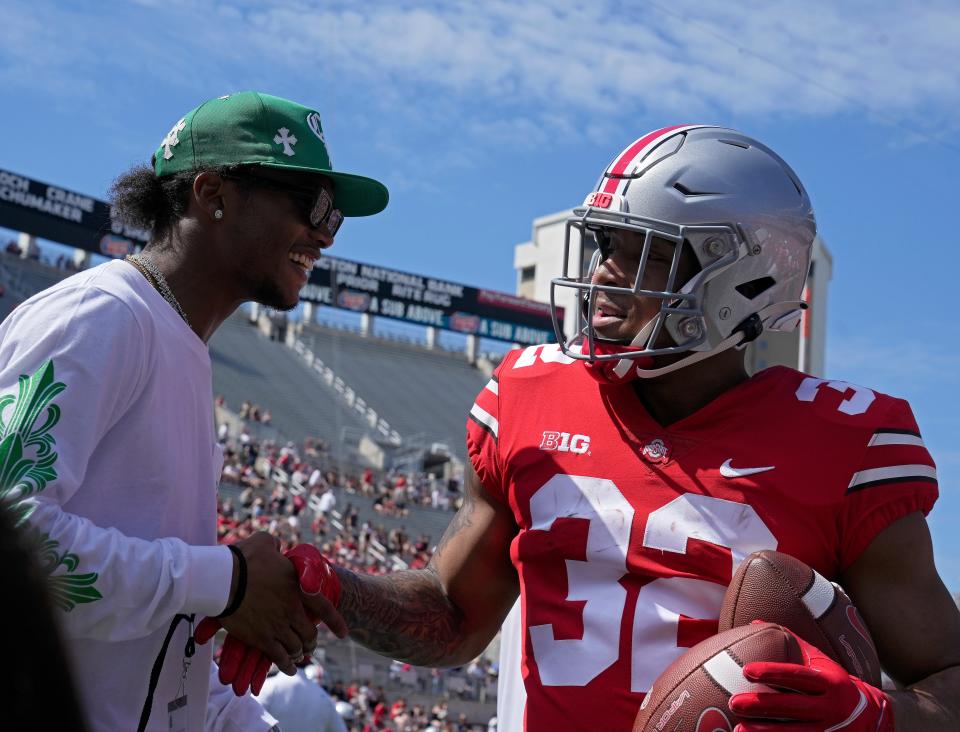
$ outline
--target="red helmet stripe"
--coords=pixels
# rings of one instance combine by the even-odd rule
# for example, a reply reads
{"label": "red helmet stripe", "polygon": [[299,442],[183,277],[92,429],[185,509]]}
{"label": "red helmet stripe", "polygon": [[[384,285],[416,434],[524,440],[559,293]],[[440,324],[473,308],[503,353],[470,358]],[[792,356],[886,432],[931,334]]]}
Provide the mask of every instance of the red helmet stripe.
{"label": "red helmet stripe", "polygon": [[701,125],[675,125],[656,130],[640,138],[623,151],[620,155],[609,167],[605,173],[607,179],[602,190],[608,193],[616,193],[617,186],[622,182],[620,178],[634,160],[642,156],[648,148],[660,142],[662,138],[680,129],[690,129],[703,126]]}

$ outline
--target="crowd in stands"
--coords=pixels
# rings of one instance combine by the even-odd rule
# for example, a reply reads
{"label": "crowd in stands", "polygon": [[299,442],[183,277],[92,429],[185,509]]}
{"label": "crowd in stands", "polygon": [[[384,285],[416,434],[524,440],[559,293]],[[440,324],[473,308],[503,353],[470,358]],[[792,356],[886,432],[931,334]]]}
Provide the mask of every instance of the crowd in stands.
{"label": "crowd in stands", "polygon": [[389,695],[382,686],[375,686],[368,680],[356,680],[346,683],[338,681],[331,683],[324,682],[322,666],[315,666],[308,670],[308,676],[322,686],[334,702],[341,717],[345,720],[347,729],[351,732],[366,732],[374,730],[388,732],[476,732],[496,729],[494,721],[492,729],[488,721],[471,720],[465,712],[451,713],[448,700],[438,697],[432,704],[410,700],[403,694]]}
{"label": "crowd in stands", "polygon": [[[232,434],[228,423],[221,423],[218,429],[218,440],[225,450],[224,481],[261,488],[273,470],[284,471],[292,483],[305,486],[313,496],[329,485],[372,499],[375,510],[385,515],[400,517],[408,515],[410,507],[416,506],[456,511],[460,503],[460,483],[454,479],[446,481],[421,472],[375,471],[368,469],[343,472],[331,468],[325,442],[318,438],[307,438],[299,448],[289,441],[282,445],[274,439],[258,439],[251,432],[246,422],[270,423],[273,418],[269,410],[244,400],[239,414],[245,422],[238,434]],[[217,398],[218,406],[225,407],[223,396]]]}
{"label": "crowd in stands", "polygon": [[[370,680],[330,681],[322,665],[313,660],[301,664],[295,680],[289,681],[280,676],[274,667],[259,700],[282,724],[298,729],[321,729],[327,732],[339,732],[342,728],[328,721],[333,715],[343,721],[343,729],[351,732],[496,732],[496,718],[491,707],[473,707],[470,713],[462,711],[462,707],[439,687],[429,696],[421,691],[401,689],[391,678],[392,692],[379,685],[374,685]],[[496,684],[495,670],[474,662],[468,670],[481,677],[481,683]],[[434,682],[443,675],[438,670],[433,677]],[[292,694],[289,690],[297,687],[301,690]],[[279,699],[274,690],[279,691]]]}
{"label": "crowd in stands", "polygon": [[[492,732],[496,730],[495,718],[488,719],[486,714],[475,711],[473,716],[485,719],[471,719],[467,712],[450,710],[451,701],[457,706],[456,698],[473,698],[465,691],[470,685],[457,686],[457,690],[444,687],[444,672],[432,669],[429,690],[422,688],[403,690],[401,676],[409,666],[395,661],[391,668],[391,685],[397,690],[391,693],[381,685],[374,685],[370,679],[344,681],[328,679],[323,666],[313,661],[305,669],[305,683],[315,683],[325,691],[349,732]],[[484,661],[476,661],[466,669],[466,678],[484,689],[496,683],[496,669]],[[287,712],[295,716],[297,712],[291,709]],[[393,667],[400,669],[395,677]]]}
{"label": "crowd in stands", "polygon": [[245,401],[244,400],[239,413],[240,419],[248,419],[266,425],[270,425],[272,421],[272,415],[269,409],[262,408],[258,405]]}
{"label": "crowd in stands", "polygon": [[339,509],[334,489],[371,498],[374,511],[400,519],[408,514],[407,504],[421,503],[447,509],[451,502],[445,494],[443,500],[423,499],[427,476],[377,475],[370,469],[347,475],[334,468],[323,469],[324,448],[318,440],[306,440],[301,451],[290,442],[279,447],[273,440],[254,440],[245,428],[233,439],[223,424],[219,433],[224,451],[223,484],[233,484],[241,489],[239,497],[222,499],[219,504],[218,532],[221,543],[232,543],[262,529],[276,535],[284,548],[305,541],[312,542],[343,565],[358,571],[381,574],[399,566],[424,567],[429,559],[432,538],[424,534],[410,535],[403,526],[389,529],[368,519],[362,521],[357,507],[348,501]]}

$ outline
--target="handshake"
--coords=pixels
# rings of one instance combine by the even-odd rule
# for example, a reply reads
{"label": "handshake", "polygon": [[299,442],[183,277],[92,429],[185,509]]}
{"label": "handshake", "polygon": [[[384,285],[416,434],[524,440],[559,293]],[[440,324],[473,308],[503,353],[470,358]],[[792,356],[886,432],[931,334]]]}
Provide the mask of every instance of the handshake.
{"label": "handshake", "polygon": [[293,675],[298,662],[313,652],[317,644],[318,624],[324,623],[340,638],[345,637],[349,629],[337,609],[340,598],[340,581],[331,563],[312,545],[300,544],[281,555],[276,539],[268,534],[260,532],[231,546],[234,557],[234,577],[227,609],[221,616],[204,618],[195,630],[195,641],[204,645],[222,627],[228,631],[220,656],[219,675],[220,682],[231,686],[238,697],[244,695],[248,688],[256,695],[261,689],[272,662],[286,674]]}

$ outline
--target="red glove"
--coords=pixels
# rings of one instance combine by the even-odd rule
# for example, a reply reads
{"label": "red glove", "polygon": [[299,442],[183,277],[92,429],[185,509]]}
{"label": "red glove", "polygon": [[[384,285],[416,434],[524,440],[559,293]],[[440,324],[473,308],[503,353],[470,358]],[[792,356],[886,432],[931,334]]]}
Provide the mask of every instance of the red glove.
{"label": "red glove", "polygon": [[293,563],[299,575],[301,588],[303,592],[309,595],[323,594],[335,607],[339,606],[341,591],[340,580],[332,565],[320,552],[315,546],[308,544],[299,544],[289,550],[285,554]]}
{"label": "red glove", "polygon": [[892,705],[887,694],[850,674],[817,648],[797,637],[804,659],[803,664],[771,662],[752,662],[743,666],[743,674],[750,681],[774,687],[768,691],[738,693],[730,698],[729,707],[732,712],[745,720],[737,726],[735,732],[867,732],[895,732]]}
{"label": "red glove", "polygon": [[[249,689],[258,696],[272,662],[260,651],[250,647],[232,635],[228,633],[221,651],[218,677],[222,684],[231,685],[236,695],[241,696]],[[310,595],[323,594],[336,608],[339,604],[341,589],[340,580],[329,561],[312,545],[300,544],[284,553],[294,565],[298,574],[301,590]],[[220,621],[212,617],[206,617],[196,626],[195,639],[197,643],[204,644],[222,627]],[[320,621],[312,618],[315,623]]]}

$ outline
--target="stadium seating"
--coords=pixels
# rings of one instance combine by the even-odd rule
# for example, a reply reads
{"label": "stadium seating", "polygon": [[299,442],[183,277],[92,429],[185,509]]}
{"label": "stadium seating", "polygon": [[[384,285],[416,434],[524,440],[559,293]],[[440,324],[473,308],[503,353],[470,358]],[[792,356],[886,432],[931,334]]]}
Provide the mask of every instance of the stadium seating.
{"label": "stadium seating", "polygon": [[[214,392],[224,396],[228,405],[235,410],[244,401],[251,401],[271,410],[275,424],[279,425],[278,437],[300,443],[307,436],[321,437],[336,452],[339,445],[350,451],[355,440],[343,439],[344,434],[356,435],[367,431],[371,428],[354,412],[338,401],[296,353],[281,343],[269,340],[249,323],[245,313],[240,310],[224,322],[209,342],[214,375]],[[350,454],[338,456],[349,461]]]}
{"label": "stadium seating", "polygon": [[19,303],[36,293],[51,286],[71,273],[56,269],[36,261],[22,258],[17,254],[2,252],[0,256],[0,283],[5,291],[0,300],[0,322],[4,319]]}
{"label": "stadium seating", "polygon": [[8,316],[20,301],[19,293],[14,284],[12,275],[1,260],[0,262],[0,285],[3,289],[3,292],[0,296],[0,322]]}
{"label": "stadium seating", "polygon": [[420,443],[442,442],[463,459],[465,455],[464,441],[466,416],[476,395],[488,380],[486,375],[468,363],[462,355],[441,351],[430,351],[410,345],[374,338],[368,338],[348,332],[313,325],[304,327],[300,337],[302,342],[338,376],[384,418],[405,439],[415,439]]}
{"label": "stadium seating", "polygon": [[417,536],[424,533],[430,536],[433,544],[438,542],[450,521],[452,515],[449,511],[433,509],[428,507],[407,506],[408,514],[402,517],[391,516],[377,512],[373,506],[373,499],[355,493],[351,493],[342,488],[333,488],[337,501],[335,507],[341,514],[350,503],[357,509],[358,520],[361,525],[365,520],[375,525],[382,525],[388,530],[396,528],[405,530],[408,535]]}
{"label": "stadium seating", "polygon": [[14,289],[20,289],[27,297],[49,287],[75,272],[58,269],[31,259],[24,259],[17,255],[5,253],[2,256],[2,263],[10,279]]}

